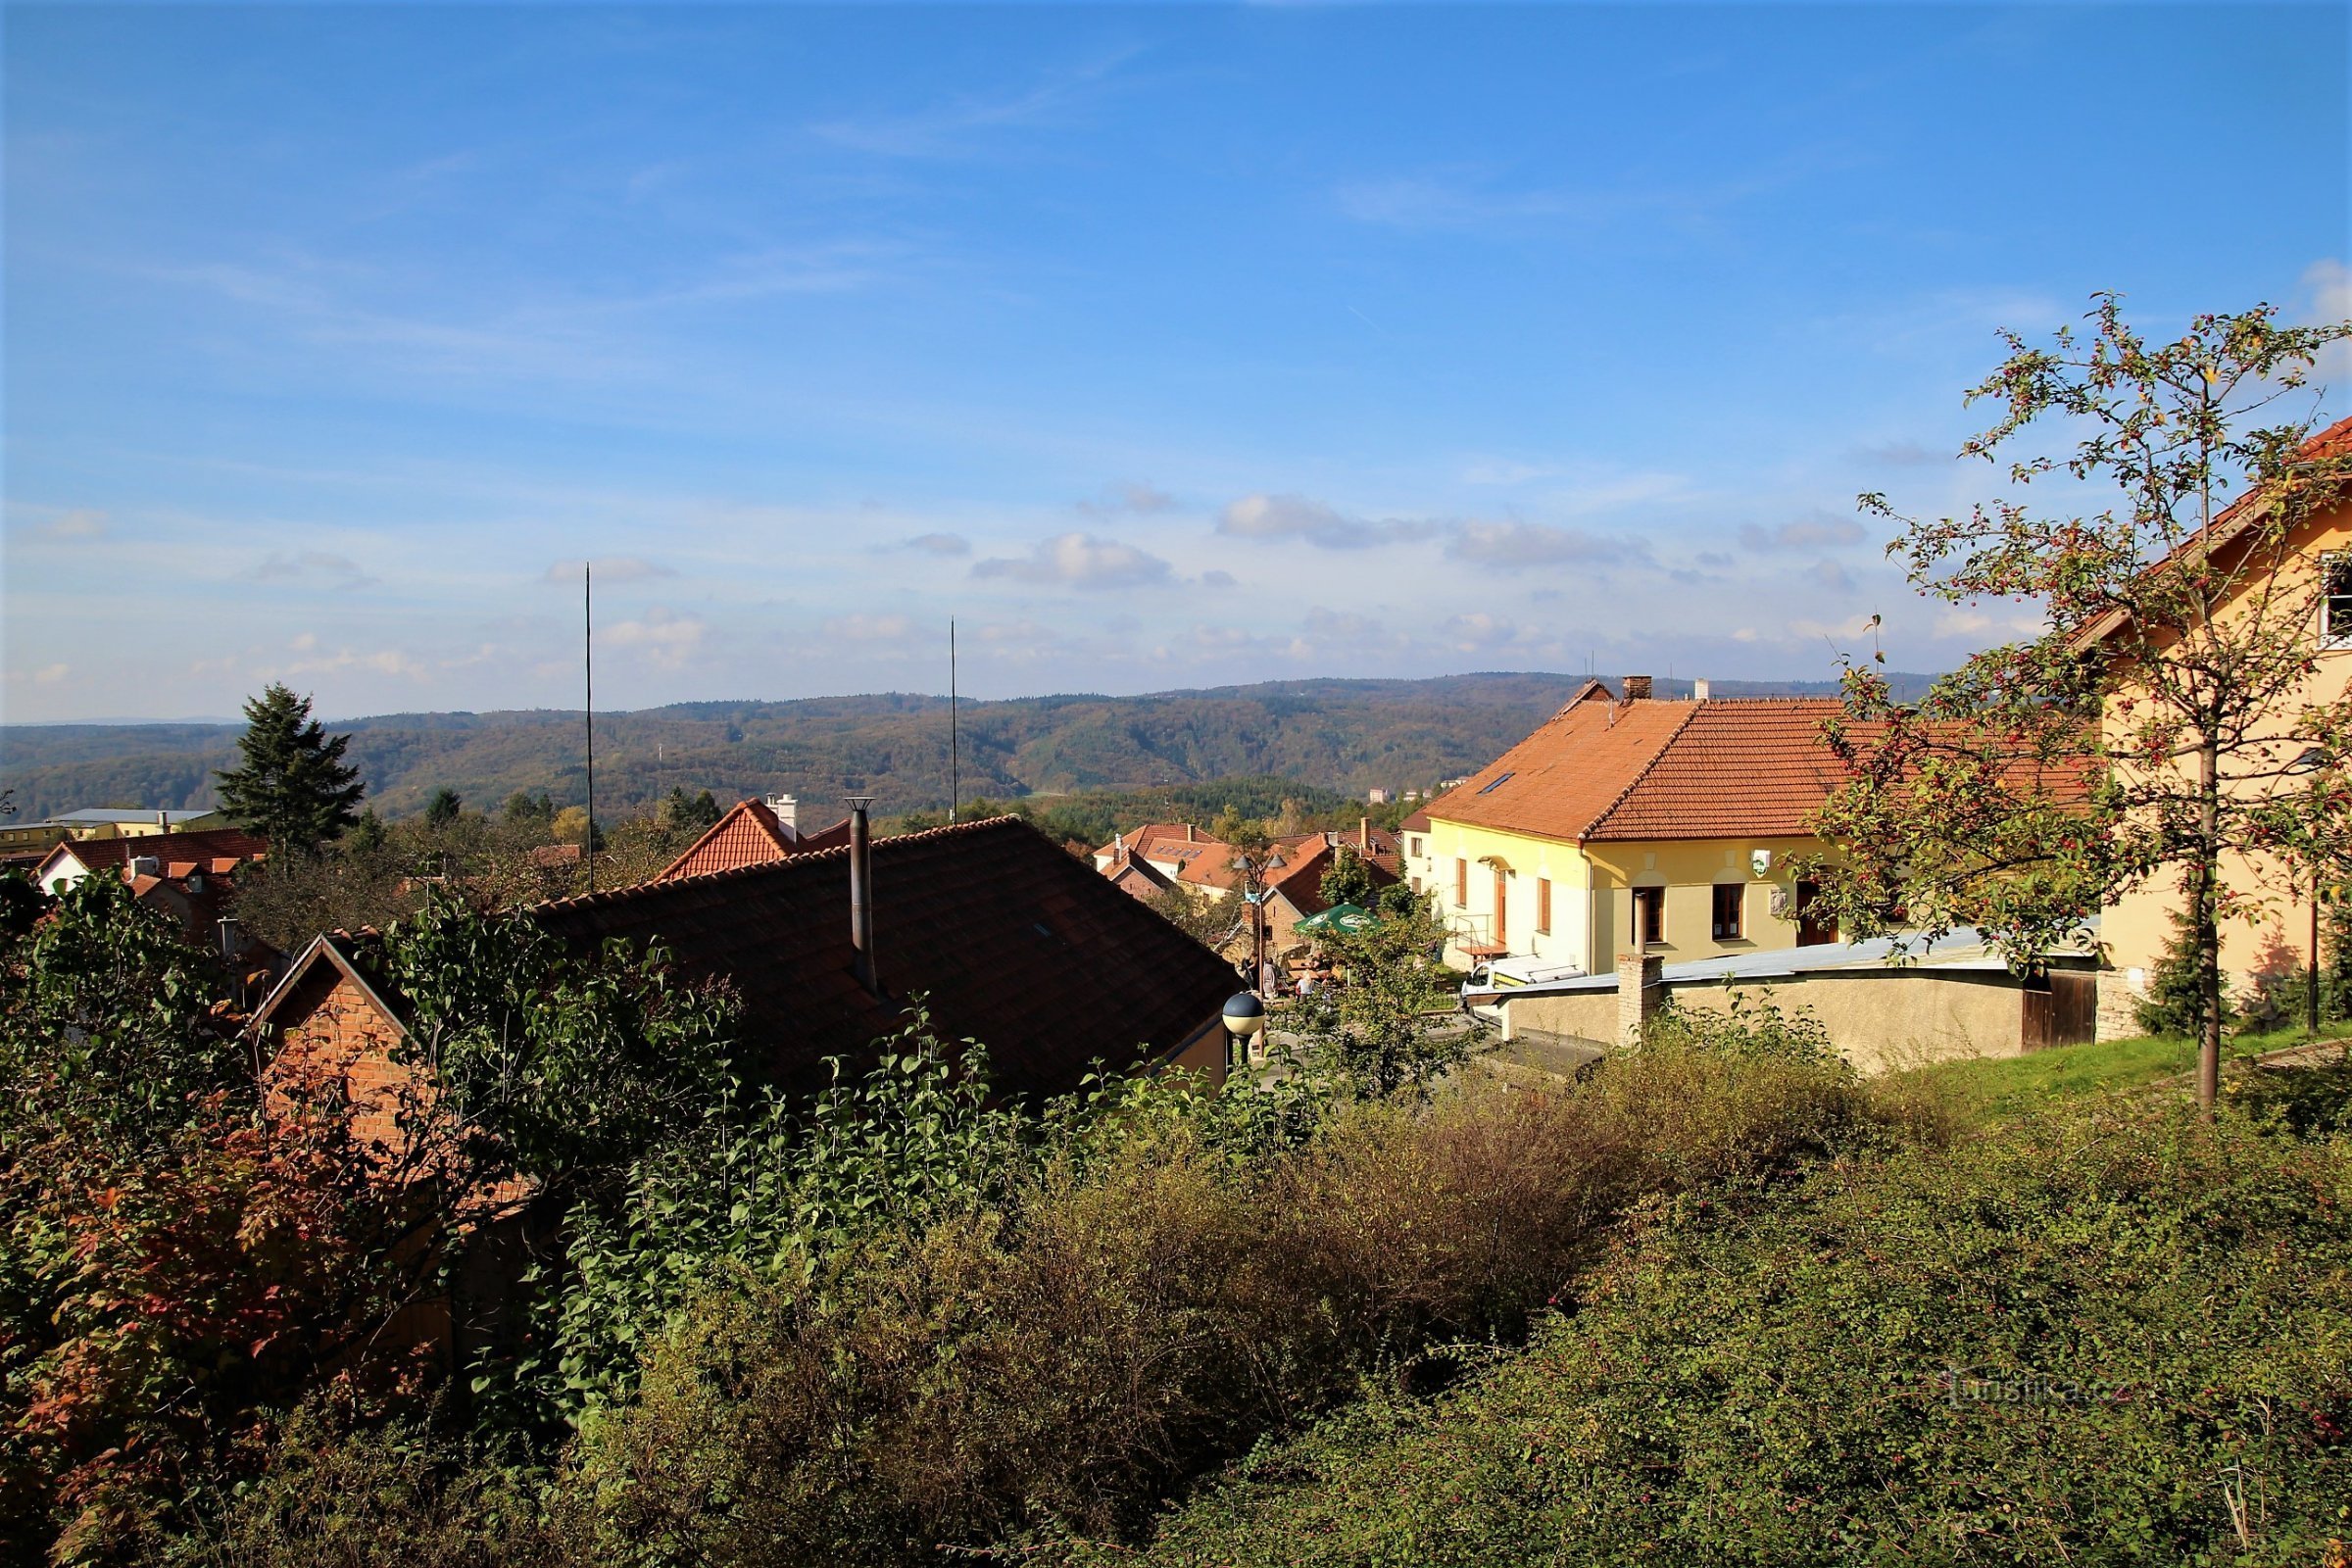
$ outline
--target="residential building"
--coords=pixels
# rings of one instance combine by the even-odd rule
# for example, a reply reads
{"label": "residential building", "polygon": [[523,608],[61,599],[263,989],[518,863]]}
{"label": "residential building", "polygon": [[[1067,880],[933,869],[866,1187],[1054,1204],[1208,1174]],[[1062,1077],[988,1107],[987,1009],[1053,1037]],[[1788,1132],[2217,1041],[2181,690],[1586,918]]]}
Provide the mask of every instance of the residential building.
{"label": "residential building", "polygon": [[[2352,488],[2339,479],[2333,500],[2318,508],[2278,545],[2252,543],[2271,497],[2259,491],[2238,499],[2175,556],[2209,549],[2216,572],[2238,578],[2216,619],[2251,612],[2303,615],[2311,662],[2298,689],[2274,704],[2270,733],[2252,738],[2268,746],[2277,765],[2240,756],[2232,770],[2249,775],[2224,784],[2238,794],[2292,792],[2304,785],[2295,760],[2312,749],[2309,736],[2294,733],[2301,714],[2345,703],[2352,694]],[[2258,919],[2224,921],[2222,961],[2225,971],[2241,979],[2287,964],[2311,964],[2317,914],[2313,888],[2279,863],[2230,855],[2223,866],[2223,885],[2265,900]],[[2178,867],[2161,872],[2103,911],[2100,930],[2116,976],[2128,993],[2144,990],[2173,934],[2175,914],[2186,902]],[[2126,662],[2171,641],[2162,631],[2146,636],[2118,612],[2093,622],[2076,636],[2077,648]],[[2306,463],[2352,458],[2352,417],[2317,434],[2301,451]],[[2102,715],[2108,741],[2122,742],[2135,699],[2127,685]],[[2109,1034],[2136,1032],[2120,998],[2102,1012],[2102,1026]]]}
{"label": "residential building", "polygon": [[[1278,955],[1299,945],[1292,932],[1298,922],[1330,906],[1319,891],[1322,878],[1347,853],[1362,857],[1376,885],[1394,884],[1400,877],[1401,859],[1396,837],[1372,825],[1366,816],[1353,833],[1328,831],[1285,836],[1274,841],[1260,878],[1264,886],[1268,951]],[[1212,900],[1222,900],[1245,888],[1245,872],[1232,848],[1192,823],[1147,824],[1094,851],[1094,864],[1105,877],[1140,899],[1170,885],[1190,888]]]}
{"label": "residential building", "polygon": [[828,829],[804,834],[799,827],[797,800],[788,794],[740,802],[651,880],[661,882],[765,863],[799,854],[846,845],[851,830],[848,817]]}
{"label": "residential building", "polygon": [[1621,951],[1641,951],[1680,963],[1727,954],[1835,942],[1837,927],[1805,913],[1815,890],[1790,872],[1795,858],[1821,850],[1809,820],[1842,774],[1821,735],[1821,722],[1838,710],[1836,701],[1797,699],[1654,701],[1647,677],[1631,676],[1622,702],[1593,680],[1526,740],[1406,820],[1406,875],[1420,878],[1449,929],[1447,958],[1464,965],[1526,957],[1554,972],[1611,973]]}
{"label": "residential building", "polygon": [[104,840],[208,830],[230,826],[227,816],[217,810],[167,810],[138,808],[94,808],[60,813],[31,822],[0,824],[0,858],[27,853],[44,854],[59,842]]}
{"label": "residential building", "polygon": [[[1093,873],[1019,818],[1006,816],[876,840],[869,847],[868,985],[852,920],[852,844],[542,904],[532,913],[549,930],[583,949],[612,939],[663,945],[684,976],[724,980],[744,1002],[742,1069],[795,1093],[816,1090],[831,1079],[830,1057],[858,1072],[919,1003],[943,1041],[977,1040],[988,1048],[995,1084],[1003,1094],[1045,1095],[1076,1090],[1090,1071],[1180,1067],[1221,1077],[1227,1049],[1220,1012],[1239,983],[1232,967]],[[303,1049],[354,1063],[354,1087],[383,1101],[409,1081],[388,1066],[390,1045],[404,1028],[401,1003],[368,964],[367,941],[337,935],[318,938],[294,963],[255,1018],[285,1050]]]}
{"label": "residential building", "polygon": [[172,919],[189,943],[220,950],[227,960],[240,966],[273,961],[275,954],[223,920],[232,915],[234,884],[238,873],[267,858],[267,841],[231,827],[204,831],[76,840],[56,844],[32,871],[34,883],[52,896],[70,890],[91,875],[117,875],[129,884],[139,902]]}

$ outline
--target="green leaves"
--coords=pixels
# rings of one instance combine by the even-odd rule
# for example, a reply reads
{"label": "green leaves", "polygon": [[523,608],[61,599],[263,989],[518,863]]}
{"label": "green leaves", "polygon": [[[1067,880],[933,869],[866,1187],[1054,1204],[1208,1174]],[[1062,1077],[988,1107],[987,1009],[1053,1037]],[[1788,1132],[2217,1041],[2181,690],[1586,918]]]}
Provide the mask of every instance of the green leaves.
{"label": "green leaves", "polygon": [[307,854],[338,836],[356,820],[355,809],[365,791],[357,770],[342,761],[350,736],[327,737],[311,714],[311,702],[277,682],[243,706],[248,728],[240,741],[240,765],[216,775],[223,809],[241,825],[266,839],[278,854]]}

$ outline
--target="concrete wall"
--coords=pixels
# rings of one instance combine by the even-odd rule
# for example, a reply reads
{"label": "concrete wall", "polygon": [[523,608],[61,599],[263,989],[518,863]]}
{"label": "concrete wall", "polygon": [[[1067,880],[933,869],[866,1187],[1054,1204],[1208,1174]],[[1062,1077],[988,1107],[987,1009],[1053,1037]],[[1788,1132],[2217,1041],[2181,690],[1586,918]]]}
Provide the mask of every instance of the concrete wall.
{"label": "concrete wall", "polygon": [[[1939,1060],[2021,1054],[2023,1006],[2020,984],[2005,972],[1872,967],[1741,983],[1741,996],[1768,1001],[1785,1012],[1808,1009],[1823,1023],[1837,1049],[1863,1073],[1878,1073]],[[1618,989],[1523,997],[1503,1003],[1506,1040],[1526,1031],[1572,1037],[1606,1046],[1617,1040],[1621,1003]],[[1677,1007],[1729,1011],[1731,995],[1720,980],[1668,982],[1665,989]]]}

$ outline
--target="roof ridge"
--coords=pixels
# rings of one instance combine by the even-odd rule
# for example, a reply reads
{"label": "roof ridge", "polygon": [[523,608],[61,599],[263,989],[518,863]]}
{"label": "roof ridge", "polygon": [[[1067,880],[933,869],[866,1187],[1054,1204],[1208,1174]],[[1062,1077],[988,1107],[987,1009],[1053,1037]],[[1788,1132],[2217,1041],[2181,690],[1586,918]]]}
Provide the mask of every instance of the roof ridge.
{"label": "roof ridge", "polygon": [[791,847],[781,836],[781,823],[761,800],[755,797],[743,800],[726,811],[649,880],[683,880],[668,877],[667,872],[688,859],[720,835],[738,815],[746,816],[753,820],[779,851],[789,853]]}
{"label": "roof ridge", "polygon": [[1592,836],[1650,774],[1702,710],[1712,705],[1713,699],[1690,701],[1690,710],[1664,738],[1648,760],[1617,796],[1576,835],[1580,842]]}
{"label": "roof ridge", "polygon": [[[750,864],[564,897],[529,906],[532,911],[565,910],[599,905],[635,896],[650,890],[708,883],[722,878],[746,878],[840,858],[846,859],[851,846],[843,844]],[[1013,824],[1028,825],[1026,819],[1012,812],[992,817],[872,839],[871,848],[877,852],[886,847],[932,840]]]}

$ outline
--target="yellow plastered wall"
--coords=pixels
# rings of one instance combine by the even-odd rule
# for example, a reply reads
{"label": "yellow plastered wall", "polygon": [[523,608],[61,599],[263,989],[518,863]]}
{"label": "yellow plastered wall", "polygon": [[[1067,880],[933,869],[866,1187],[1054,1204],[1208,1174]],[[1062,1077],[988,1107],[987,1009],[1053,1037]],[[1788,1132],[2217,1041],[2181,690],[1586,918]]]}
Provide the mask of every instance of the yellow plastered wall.
{"label": "yellow plastered wall", "polygon": [[[1796,857],[1822,853],[1822,843],[1808,836],[1729,841],[1709,840],[1594,843],[1586,847],[1593,867],[1596,898],[1608,901],[1608,929],[1622,936],[1590,973],[1614,972],[1616,948],[1630,943],[1633,932],[1633,888],[1661,886],[1666,890],[1664,941],[1645,948],[1672,965],[1737,953],[1779,950],[1796,947],[1797,926],[1771,913],[1772,892],[1793,886],[1788,867]],[[1741,938],[1719,942],[1712,936],[1713,890],[1718,883],[1738,883],[1745,888]],[[1770,869],[1760,875],[1753,870],[1752,856],[1759,851],[1771,854]]]}
{"label": "yellow plastered wall", "polygon": [[[2276,950],[2284,949],[2298,964],[2310,962],[2311,889],[2295,885],[2287,870],[2276,862],[2229,856],[2223,865],[2225,887],[2258,895],[2264,906],[2258,918],[2224,926],[2224,970],[2242,976],[2258,969]],[[2161,956],[2172,937],[2174,913],[2185,906],[2179,867],[2165,869],[2105,911],[2100,928],[2112,964],[2130,976],[2136,970],[2141,978]],[[2308,593],[2322,557],[2352,551],[2352,504],[2315,517],[2298,547],[2288,593]],[[2320,649],[2299,701],[2283,706],[2278,727],[2283,736],[2300,708],[2341,701],[2352,689],[2352,646]],[[2106,716],[2108,740],[2115,742],[2128,725],[2121,700],[2111,700]],[[2240,783],[2244,792],[2296,787],[2292,780]],[[2295,743],[2282,740],[2281,749],[2290,756]]]}
{"label": "yellow plastered wall", "polygon": [[[1633,887],[1658,886],[1666,888],[1666,941],[1649,949],[1676,964],[1737,952],[1769,951],[1796,946],[1796,926],[1770,914],[1772,891],[1791,884],[1788,867],[1796,856],[1820,853],[1822,844],[1810,837],[1602,843],[1586,845],[1433,818],[1427,850],[1439,912],[1453,932],[1445,956],[1458,966],[1473,963],[1465,949],[1493,940],[1494,903],[1494,868],[1484,862],[1492,856],[1505,862],[1506,939],[1511,954],[1575,964],[1593,974],[1614,972],[1618,949],[1631,938]],[[1738,882],[1746,887],[1742,939],[1718,943],[1712,936],[1712,890],[1718,882]],[[1551,881],[1551,923],[1547,933],[1536,929],[1539,877]],[[1457,901],[1456,861],[1467,863],[1467,901]],[[1772,869],[1759,877],[1750,858],[1758,851],[1771,852]]]}
{"label": "yellow plastered wall", "polygon": [[[1450,928],[1446,961],[1467,968],[1473,961],[1464,949],[1493,940],[1495,879],[1489,858],[1498,858],[1508,868],[1503,877],[1506,940],[1512,954],[1590,967],[1590,869],[1585,855],[1573,843],[1433,818],[1426,851],[1431,866],[1427,891],[1435,892],[1438,914]],[[1550,921],[1548,931],[1538,931],[1539,879],[1550,882]],[[1467,865],[1467,901],[1457,900],[1456,861]]]}
{"label": "yellow plastered wall", "polygon": [[[1785,1013],[1809,1012],[1824,1026],[1835,1048],[1861,1072],[1871,1074],[1964,1057],[2016,1055],[2023,1050],[2023,996],[2018,982],[2004,972],[1870,967],[1748,982],[1740,991],[1751,1003],[1767,999]],[[1618,1019],[1618,995],[1610,991],[1523,997],[1504,1003],[1506,1037],[1540,1032],[1614,1046]],[[1730,1010],[1733,993],[1719,981],[1668,983],[1673,1004],[1683,1008]]]}

